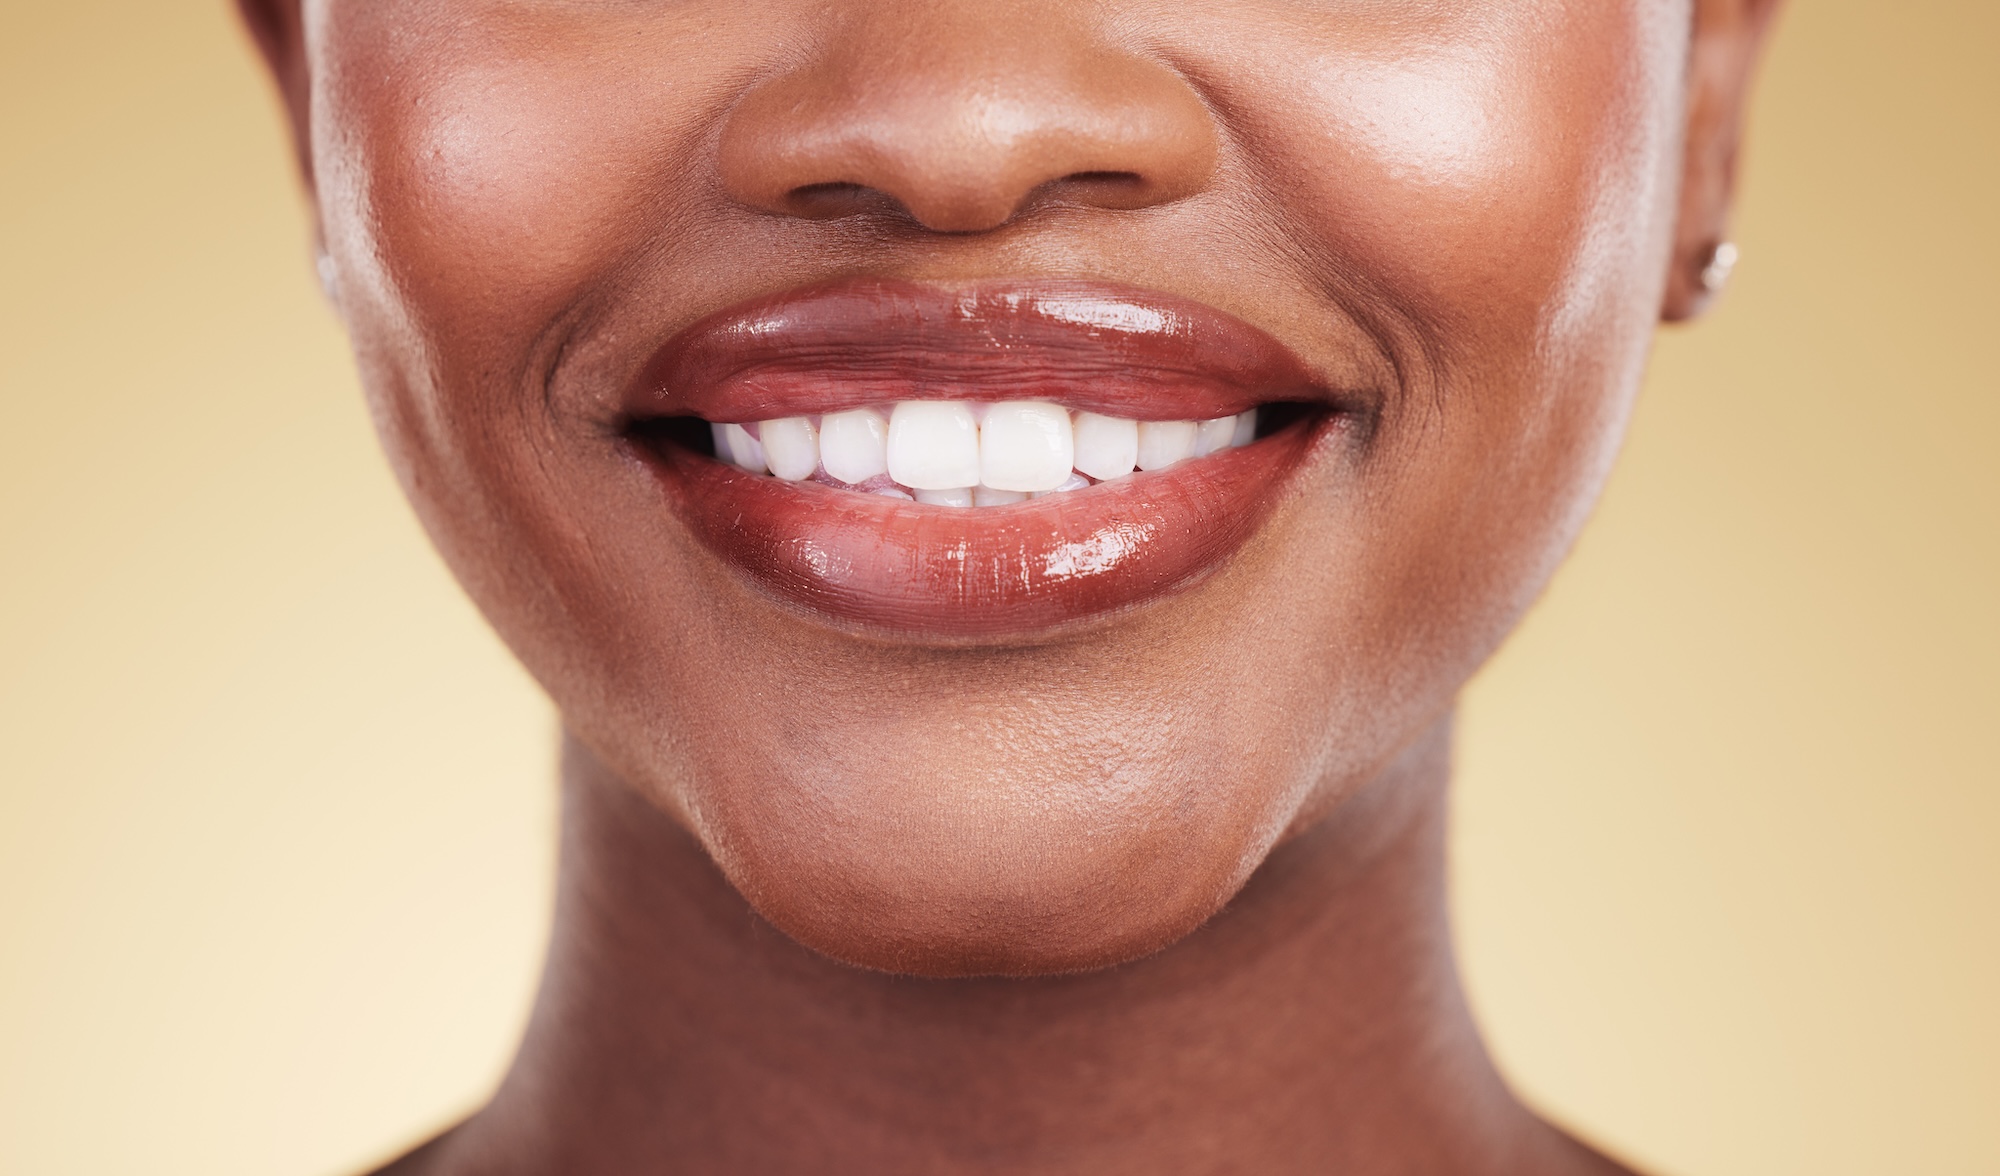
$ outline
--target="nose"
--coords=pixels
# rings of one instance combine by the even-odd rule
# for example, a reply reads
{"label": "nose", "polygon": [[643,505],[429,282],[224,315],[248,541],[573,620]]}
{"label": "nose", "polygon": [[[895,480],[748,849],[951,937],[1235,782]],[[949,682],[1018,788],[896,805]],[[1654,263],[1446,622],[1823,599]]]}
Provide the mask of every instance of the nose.
{"label": "nose", "polygon": [[1043,4],[995,3],[990,0],[912,0],[874,7],[821,42],[812,59],[749,90],[730,113],[722,130],[719,163],[726,191],[745,205],[790,216],[822,218],[865,212],[900,212],[931,231],[961,233],[991,231],[1043,202],[1130,210],[1171,202],[1203,189],[1215,169],[1219,135],[1210,109],[1186,79],[1166,65],[1109,43],[1071,15],[1080,7],[1064,0]]}

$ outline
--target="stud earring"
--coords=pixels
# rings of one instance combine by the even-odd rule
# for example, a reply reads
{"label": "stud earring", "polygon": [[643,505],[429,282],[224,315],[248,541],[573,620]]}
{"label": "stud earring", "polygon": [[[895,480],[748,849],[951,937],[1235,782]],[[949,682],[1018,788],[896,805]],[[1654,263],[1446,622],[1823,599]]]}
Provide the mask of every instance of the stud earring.
{"label": "stud earring", "polygon": [[1700,272],[1701,286],[1711,295],[1718,294],[1727,284],[1732,272],[1740,258],[1740,250],[1733,242],[1723,241],[1714,246]]}
{"label": "stud earring", "polygon": [[322,292],[327,301],[337,307],[339,303],[339,286],[336,266],[329,253],[323,247],[316,250],[314,259],[316,272],[321,286]]}

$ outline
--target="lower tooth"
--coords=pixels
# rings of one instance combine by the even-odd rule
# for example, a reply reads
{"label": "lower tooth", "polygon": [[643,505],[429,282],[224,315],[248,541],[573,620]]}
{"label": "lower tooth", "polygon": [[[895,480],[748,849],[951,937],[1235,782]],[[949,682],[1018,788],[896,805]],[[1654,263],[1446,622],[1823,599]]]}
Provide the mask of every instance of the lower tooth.
{"label": "lower tooth", "polygon": [[919,489],[915,491],[915,500],[921,503],[952,507],[968,508],[974,506],[974,492],[970,487],[957,489],[929,490]]}
{"label": "lower tooth", "polygon": [[1072,472],[1070,476],[1060,485],[1051,490],[1031,493],[1030,498],[1039,499],[1054,494],[1059,494],[1081,489],[1087,488],[1092,484],[1089,479],[1078,473]]}
{"label": "lower tooth", "polygon": [[982,485],[972,490],[973,504],[980,507],[1008,505],[1028,500],[1028,494],[1024,492],[993,489]]}

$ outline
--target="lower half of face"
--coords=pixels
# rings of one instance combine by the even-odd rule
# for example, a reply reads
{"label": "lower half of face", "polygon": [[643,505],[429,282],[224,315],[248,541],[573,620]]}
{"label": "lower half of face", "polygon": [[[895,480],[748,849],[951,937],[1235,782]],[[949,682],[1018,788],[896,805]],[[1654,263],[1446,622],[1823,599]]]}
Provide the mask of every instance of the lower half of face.
{"label": "lower half of face", "polygon": [[411,1],[314,9],[315,172],[344,307],[390,452],[428,528],[475,598],[597,756],[694,832],[762,914],[809,946],[856,964],[928,975],[1029,974],[1102,966],[1157,950],[1213,915],[1288,831],[1358,788],[1430,726],[1543,583],[1590,504],[1619,434],[1658,303],[1673,195],[1684,6],[1633,0],[1511,0],[1455,5],[1139,4],[617,6],[453,0],[457,21]]}

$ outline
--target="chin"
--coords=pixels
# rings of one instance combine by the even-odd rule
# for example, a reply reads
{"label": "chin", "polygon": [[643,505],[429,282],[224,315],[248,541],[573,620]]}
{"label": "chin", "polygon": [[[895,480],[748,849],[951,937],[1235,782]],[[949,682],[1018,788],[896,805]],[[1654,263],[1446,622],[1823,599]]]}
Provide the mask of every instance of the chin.
{"label": "chin", "polygon": [[[1144,779],[1096,774],[1057,778],[1023,770],[956,774],[919,768],[908,772],[820,773],[740,791],[728,788],[694,811],[696,833],[733,884],[765,919],[809,949],[855,967],[922,977],[1039,976],[1106,968],[1157,952],[1199,927],[1230,899],[1269,849],[1276,822],[1243,801],[1258,789],[1203,789],[1184,772]],[[907,764],[925,765],[921,757],[897,757]]]}

